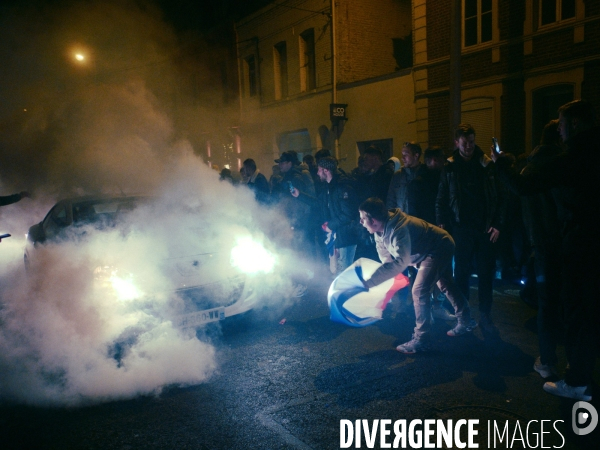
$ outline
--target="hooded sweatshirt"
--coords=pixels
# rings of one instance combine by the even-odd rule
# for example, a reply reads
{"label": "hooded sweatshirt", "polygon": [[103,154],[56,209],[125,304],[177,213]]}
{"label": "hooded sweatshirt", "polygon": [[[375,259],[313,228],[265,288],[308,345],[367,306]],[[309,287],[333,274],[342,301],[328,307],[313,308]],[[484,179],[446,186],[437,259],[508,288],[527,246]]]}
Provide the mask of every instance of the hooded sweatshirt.
{"label": "hooded sweatshirt", "polygon": [[365,281],[365,286],[369,288],[378,285],[402,272],[410,265],[416,265],[429,256],[434,257],[444,249],[443,253],[447,253],[447,245],[455,246],[448,232],[423,220],[407,215],[399,209],[393,209],[389,211],[389,216],[385,223],[383,232],[374,234],[378,254],[383,264],[376,270],[371,278]]}

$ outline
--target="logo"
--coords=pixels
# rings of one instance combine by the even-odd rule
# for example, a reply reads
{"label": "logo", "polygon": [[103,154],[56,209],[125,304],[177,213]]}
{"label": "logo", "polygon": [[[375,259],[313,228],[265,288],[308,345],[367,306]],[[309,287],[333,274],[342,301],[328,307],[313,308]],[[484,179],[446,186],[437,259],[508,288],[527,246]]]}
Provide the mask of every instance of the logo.
{"label": "logo", "polygon": [[331,120],[337,120],[335,121],[343,120],[347,120],[346,115],[346,109],[348,105],[346,104],[330,104],[330,116]]}
{"label": "logo", "polygon": [[574,434],[581,436],[589,434],[595,429],[598,424],[598,413],[594,406],[589,403],[582,401],[578,401],[573,405],[572,412],[572,426]]}
{"label": "logo", "polygon": [[333,108],[332,111],[332,115],[335,116],[340,117],[344,117],[345,113],[345,109],[340,107],[336,108]]}

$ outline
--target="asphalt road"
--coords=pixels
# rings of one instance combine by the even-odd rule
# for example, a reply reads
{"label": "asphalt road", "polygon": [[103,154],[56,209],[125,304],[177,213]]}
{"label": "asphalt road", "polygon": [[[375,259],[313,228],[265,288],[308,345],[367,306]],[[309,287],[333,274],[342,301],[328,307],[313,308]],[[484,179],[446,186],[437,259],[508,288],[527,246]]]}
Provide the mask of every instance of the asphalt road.
{"label": "asphalt road", "polygon": [[[516,285],[496,285],[494,315],[500,334],[496,337],[484,336],[479,329],[466,336],[451,338],[445,335],[451,324],[437,322],[434,327],[434,348],[430,352],[409,356],[395,352],[395,346],[410,339],[415,318],[408,313],[391,318],[388,314],[376,325],[358,330],[330,322],[326,300],[327,282],[315,282],[305,296],[282,314],[259,311],[225,324],[221,330],[211,328],[204,337],[211,340],[218,350],[219,370],[206,384],[190,387],[168,387],[159,395],[80,408],[45,408],[0,404],[0,449],[333,449],[340,448],[340,420],[373,420],[453,419],[479,420],[478,433],[474,438],[481,448],[598,448],[600,428],[585,436],[577,436],[572,432],[571,415],[574,401],[551,396],[542,390],[543,381],[532,368],[537,352],[535,313],[518,298]],[[504,440],[488,444],[488,430],[494,422],[501,429],[509,423]],[[472,307],[477,308],[477,291],[472,289]],[[540,441],[540,425],[544,425],[544,441]],[[600,411],[599,396],[592,403]],[[566,363],[561,349],[561,368]],[[595,393],[600,375],[597,369]],[[361,448],[368,448],[363,436]],[[379,437],[374,448],[380,448]]]}

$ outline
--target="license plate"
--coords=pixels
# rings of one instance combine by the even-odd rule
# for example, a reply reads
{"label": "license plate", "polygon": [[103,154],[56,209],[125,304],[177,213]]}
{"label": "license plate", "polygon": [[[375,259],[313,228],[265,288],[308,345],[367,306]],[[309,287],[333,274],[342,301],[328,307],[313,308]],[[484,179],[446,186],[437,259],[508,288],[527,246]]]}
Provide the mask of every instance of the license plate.
{"label": "license plate", "polygon": [[225,318],[225,307],[218,307],[210,309],[192,313],[181,316],[176,321],[177,326],[185,328],[186,327],[195,327],[206,323],[219,321]]}

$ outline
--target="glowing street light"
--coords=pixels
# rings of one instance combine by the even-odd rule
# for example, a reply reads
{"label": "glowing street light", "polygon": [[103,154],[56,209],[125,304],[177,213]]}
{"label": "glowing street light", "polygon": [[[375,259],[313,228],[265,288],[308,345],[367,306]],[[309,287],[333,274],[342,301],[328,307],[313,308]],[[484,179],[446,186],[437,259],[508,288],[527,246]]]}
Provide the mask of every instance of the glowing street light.
{"label": "glowing street light", "polygon": [[80,53],[76,53],[74,56],[77,61],[83,62],[85,59],[85,55],[84,55]]}

